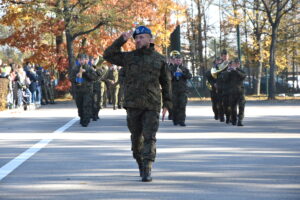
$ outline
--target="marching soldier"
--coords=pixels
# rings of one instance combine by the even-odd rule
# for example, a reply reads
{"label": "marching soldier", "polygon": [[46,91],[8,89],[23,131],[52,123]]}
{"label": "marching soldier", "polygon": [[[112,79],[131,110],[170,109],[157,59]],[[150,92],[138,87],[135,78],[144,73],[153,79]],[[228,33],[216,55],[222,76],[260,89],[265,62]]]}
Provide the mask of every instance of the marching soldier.
{"label": "marching soldier", "polygon": [[100,69],[103,73],[103,75],[101,79],[100,80],[100,109],[101,109],[107,106],[107,90],[106,81],[108,73],[108,68],[106,63],[105,62],[101,65]]}
{"label": "marching soldier", "polygon": [[219,118],[221,122],[224,122],[225,121],[224,117],[224,113],[227,117],[226,119],[227,121],[225,122],[229,123],[230,119],[229,119],[228,100],[228,87],[227,83],[228,79],[228,74],[225,69],[227,69],[229,62],[229,60],[228,55],[226,50],[223,50],[221,54],[221,63],[216,66],[217,71],[216,72],[216,83],[217,95],[219,99]]}
{"label": "marching soldier", "polygon": [[111,102],[113,106],[113,109],[116,110],[118,105],[118,100],[119,86],[120,88],[118,81],[119,76],[118,73],[117,66],[113,65],[110,68],[109,73],[108,71],[107,79],[106,79],[109,86],[109,90],[110,94]]}
{"label": "marching soldier", "polygon": [[[246,75],[244,71],[240,68],[240,62],[238,58],[236,58],[232,63],[232,65],[228,68],[229,74],[229,80],[228,84],[230,89],[229,90],[229,104],[231,112],[231,117],[232,125],[244,126],[242,122],[244,117],[245,100],[244,93],[244,87],[243,82],[246,77]],[[237,106],[239,107],[239,111],[238,118],[237,117]]]}
{"label": "marching soldier", "polygon": [[92,117],[93,121],[97,121],[99,118],[99,113],[101,106],[101,83],[106,73],[106,72],[102,66],[103,60],[97,61],[98,60],[92,57],[91,58],[91,64],[94,69],[95,70],[97,71],[99,76],[98,77],[94,82],[93,85],[93,115]]}
{"label": "marching soldier", "polygon": [[173,124],[175,125],[186,126],[185,122],[186,114],[187,95],[188,91],[187,86],[187,80],[192,78],[192,76],[188,69],[182,64],[183,60],[181,55],[179,51],[174,50],[170,54],[170,64],[169,68],[171,72],[172,76],[172,101],[173,105],[172,114]]}
{"label": "marching soldier", "polygon": [[166,62],[164,57],[153,49],[150,45],[152,38],[151,30],[144,26],[138,26],[133,34],[133,37],[135,41],[136,50],[129,52],[121,52],[121,48],[128,40],[132,35],[132,32],[125,32],[109,47],[104,51],[104,58],[111,63],[125,68],[125,90],[124,107],[127,112],[127,124],[131,134],[133,156],[139,165],[140,173],[143,182],[147,182],[152,181],[151,172],[152,164],[155,160],[156,154],[156,134],[159,124],[159,115],[161,108],[161,92],[163,103],[164,111],[172,106],[171,93],[171,86],[169,74]]}
{"label": "marching soldier", "polygon": [[126,77],[125,71],[123,67],[121,67],[117,70],[119,71],[118,75],[119,73],[118,81],[120,86],[118,96],[118,108],[121,109],[123,105],[124,101],[124,94],[125,92],[124,87],[125,75]]}
{"label": "marching soldier", "polygon": [[87,55],[83,54],[79,54],[78,57],[79,65],[76,65],[74,69],[72,69],[71,75],[71,79],[72,83],[74,86],[74,93],[76,105],[78,109],[78,114],[80,118],[80,123],[83,127],[87,127],[89,123],[92,116],[93,101],[92,97],[93,91],[93,81],[95,81],[98,77],[99,76],[96,72],[92,67],[88,65],[89,60]]}
{"label": "marching soldier", "polygon": [[214,65],[212,69],[207,71],[205,75],[207,79],[207,83],[206,84],[210,92],[212,105],[212,109],[214,113],[214,118],[215,120],[219,120],[220,113],[219,112],[219,108],[220,100],[218,97],[216,85],[216,77],[213,77],[217,75],[216,74],[212,74],[212,72],[215,68],[216,70],[217,65],[221,63],[221,59],[219,58],[217,58],[213,63]]}

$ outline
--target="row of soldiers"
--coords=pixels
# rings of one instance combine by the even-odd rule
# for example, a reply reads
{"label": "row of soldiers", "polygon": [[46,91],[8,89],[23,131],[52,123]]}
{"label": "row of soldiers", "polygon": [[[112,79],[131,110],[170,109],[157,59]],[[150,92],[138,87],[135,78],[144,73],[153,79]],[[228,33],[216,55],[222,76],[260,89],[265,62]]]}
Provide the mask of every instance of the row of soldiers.
{"label": "row of soldiers", "polygon": [[[79,54],[77,64],[72,73],[73,75],[71,79],[73,84],[74,96],[78,110],[79,115],[81,119],[80,124],[85,127],[89,124],[90,120],[97,121],[99,118],[99,112],[107,103],[107,99],[113,105],[113,109],[121,108],[124,100],[124,88],[125,70],[121,67],[117,68],[116,65],[111,65],[109,69],[99,58],[89,57],[84,54]],[[169,112],[169,119],[172,120],[174,125],[186,126],[185,122],[186,116],[187,95],[188,93],[187,84],[187,80],[191,78],[192,76],[188,69],[183,64],[183,59],[181,53],[175,50],[170,53],[170,57],[168,67],[170,74],[172,85],[172,98],[173,108],[168,110]],[[91,117],[84,117],[89,115]]]}
{"label": "row of soldiers", "polygon": [[[214,65],[210,70],[206,72],[206,76],[208,83],[208,88],[210,89],[211,95],[212,106],[214,114],[214,118],[223,122],[225,121],[227,124],[231,123],[234,125],[243,126],[243,123],[245,104],[244,87],[243,82],[246,77],[245,72],[241,69],[241,65],[240,60],[236,58],[230,61],[226,50],[223,50],[220,58],[218,58],[214,61]],[[237,107],[239,111],[237,113]]]}
{"label": "row of soldiers", "polygon": [[113,105],[113,109],[121,108],[121,105],[123,101],[123,78],[122,68],[117,68],[114,64],[108,68],[103,62],[103,60],[99,60],[99,58],[89,57],[85,54],[79,54],[76,66],[71,73],[71,80],[73,88],[73,94],[76,104],[78,108],[78,113],[80,117],[80,121],[81,125],[85,127],[89,124],[91,118],[96,122],[99,118],[99,110],[107,106],[107,98],[109,99],[108,101]]}

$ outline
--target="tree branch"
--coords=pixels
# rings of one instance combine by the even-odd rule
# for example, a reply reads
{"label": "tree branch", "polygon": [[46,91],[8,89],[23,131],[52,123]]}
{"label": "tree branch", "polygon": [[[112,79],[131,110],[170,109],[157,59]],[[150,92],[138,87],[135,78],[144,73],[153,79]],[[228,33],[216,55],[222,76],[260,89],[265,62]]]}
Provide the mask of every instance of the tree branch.
{"label": "tree branch", "polygon": [[100,27],[104,25],[108,24],[108,19],[107,21],[103,20],[104,21],[100,21],[96,26],[91,29],[84,31],[79,32],[74,34],[72,37],[72,39],[74,39],[79,36],[81,35],[88,34],[94,31]]}
{"label": "tree branch", "polygon": [[266,11],[270,24],[273,25],[274,24],[273,19],[271,13],[271,11],[267,5],[265,0],[261,0],[265,8],[265,13]]}

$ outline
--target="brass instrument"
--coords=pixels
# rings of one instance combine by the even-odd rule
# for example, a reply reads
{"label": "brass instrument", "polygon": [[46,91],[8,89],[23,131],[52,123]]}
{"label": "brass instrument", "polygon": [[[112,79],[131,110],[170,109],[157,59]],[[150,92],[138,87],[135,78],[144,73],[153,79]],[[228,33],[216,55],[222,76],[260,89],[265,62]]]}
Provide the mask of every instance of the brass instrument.
{"label": "brass instrument", "polygon": [[208,82],[210,81],[206,80],[206,86],[211,92],[212,90],[212,85]]}
{"label": "brass instrument", "polygon": [[217,65],[217,67],[212,67],[211,70],[211,74],[214,79],[218,78],[217,77],[217,74],[222,71],[228,67],[229,61],[226,61],[222,62],[223,63]]}

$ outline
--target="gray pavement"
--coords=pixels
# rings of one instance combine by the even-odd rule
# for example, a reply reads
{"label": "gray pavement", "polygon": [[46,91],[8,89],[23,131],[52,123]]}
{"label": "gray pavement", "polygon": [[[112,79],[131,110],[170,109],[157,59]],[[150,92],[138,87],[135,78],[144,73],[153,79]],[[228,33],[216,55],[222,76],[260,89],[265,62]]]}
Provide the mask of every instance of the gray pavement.
{"label": "gray pavement", "polygon": [[100,113],[101,120],[90,124],[88,128],[82,128],[77,122],[65,131],[59,134],[52,133],[77,116],[73,102],[62,102],[55,105],[48,105],[39,109],[26,112],[0,112],[0,168],[42,139],[52,138],[51,142],[0,181],[0,199],[6,200],[21,199],[65,200],[98,199],[120,199],[125,200],[142,199],[183,200],[181,199],[215,200],[300,200],[300,104],[296,102],[248,102],[246,109],[245,127],[237,127],[213,120],[210,102],[190,102],[187,111],[187,127],[173,126],[170,121],[161,122],[157,137],[157,156],[153,171],[153,183],[142,183],[139,178],[137,166],[132,158],[130,148],[130,135],[126,126],[126,114],[124,110],[105,109]]}

